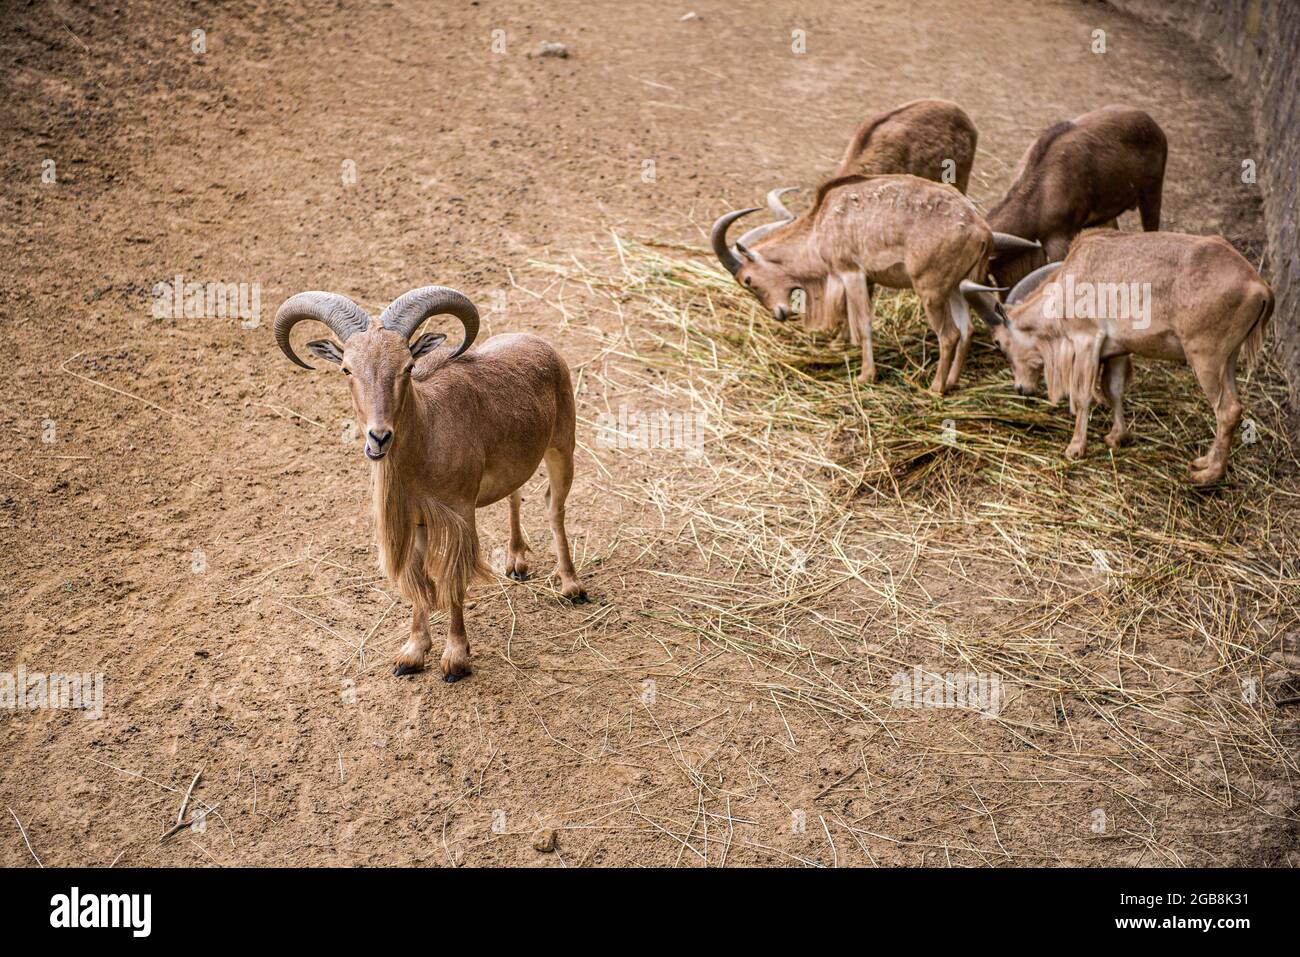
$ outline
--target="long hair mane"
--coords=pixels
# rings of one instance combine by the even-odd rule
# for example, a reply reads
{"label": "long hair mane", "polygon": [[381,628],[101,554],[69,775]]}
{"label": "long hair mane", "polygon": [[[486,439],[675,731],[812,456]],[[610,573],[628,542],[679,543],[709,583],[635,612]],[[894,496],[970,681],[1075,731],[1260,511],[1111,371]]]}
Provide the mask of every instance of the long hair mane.
{"label": "long hair mane", "polygon": [[1058,333],[1040,340],[1039,351],[1044,361],[1044,378],[1049,400],[1056,404],[1064,396],[1069,396],[1071,413],[1075,411],[1077,404],[1093,392],[1100,370],[1101,337],[1097,334],[1071,334],[1067,329],[1060,329]]}
{"label": "long hair mane", "polygon": [[[380,568],[396,586],[404,599],[427,609],[446,609],[451,596],[462,594],[472,582],[488,577],[488,570],[482,562],[477,534],[456,511],[436,499],[414,499],[400,480],[398,464],[386,459],[374,468],[373,497]],[[415,562],[417,529],[422,527],[425,538],[422,564]]]}

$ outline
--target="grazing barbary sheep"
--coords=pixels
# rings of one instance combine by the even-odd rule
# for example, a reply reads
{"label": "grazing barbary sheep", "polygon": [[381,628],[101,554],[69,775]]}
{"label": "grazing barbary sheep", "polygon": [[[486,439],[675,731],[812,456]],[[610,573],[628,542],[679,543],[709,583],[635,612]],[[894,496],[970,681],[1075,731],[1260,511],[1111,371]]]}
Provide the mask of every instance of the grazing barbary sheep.
{"label": "grazing barbary sheep", "polygon": [[931,390],[942,394],[956,385],[969,347],[972,326],[960,284],[985,276],[996,238],[971,202],[954,188],[909,175],[853,176],[835,179],[821,186],[811,211],[791,222],[768,225],[754,242],[754,230],[729,247],[726,236],[731,223],[758,208],[730,212],[716,220],[710,240],[720,262],[781,322],[791,317],[790,296],[795,289],[803,290],[807,303],[806,324],[811,328],[832,328],[842,314],[862,342],[862,366],[859,382],[873,383],[875,375],[871,338],[873,316],[868,284],[914,289],[922,301],[928,322],[939,338],[939,362]]}
{"label": "grazing barbary sheep", "polygon": [[[395,675],[421,671],[429,648],[428,614],[437,607],[449,609],[449,630],[440,669],[448,682],[469,674],[469,648],[462,618],[467,584],[483,573],[475,522],[475,509],[509,497],[510,527],[507,572],[519,581],[527,577],[527,550],[520,525],[520,489],[545,459],[549,481],[547,502],[563,596],[578,604],[587,600],[572,563],[565,527],[565,504],[573,476],[575,407],[568,367],[560,355],[544,340],[527,334],[499,335],[468,353],[479,329],[479,313],[467,297],[447,287],[429,286],[406,292],[374,319],[345,296],[323,292],[300,292],[281,305],[274,323],[276,341],[289,359],[310,370],[291,348],[290,332],[299,321],[312,320],[326,324],[342,344],[326,339],[306,343],[313,355],[338,365],[347,379],[358,417],[366,424],[365,454],[372,463],[373,501],[381,568],[414,606],[410,637],[396,657]],[[427,333],[410,340],[428,318],[445,314],[454,316],[464,325],[464,339],[454,352],[435,352],[447,336]]]}
{"label": "grazing barbary sheep", "polygon": [[[850,140],[839,166],[829,179],[853,175],[906,174],[953,185],[962,192],[966,192],[979,134],[969,116],[954,102],[937,99],[918,99],[870,117],[859,126]],[[781,202],[781,195],[797,188],[787,187],[769,192],[767,199],[769,209],[779,223],[793,220],[797,216]],[[747,234],[742,240],[751,245],[757,237]],[[762,226],[750,231],[757,234],[768,227]]]}
{"label": "grazing barbary sheep", "polygon": [[1026,152],[1013,173],[1013,182],[1005,197],[986,216],[992,228],[1042,243],[1043,253],[995,257],[993,272],[998,285],[1011,285],[1043,261],[1063,261],[1075,236],[1086,228],[1115,224],[1120,214],[1137,207],[1145,232],[1159,229],[1167,144],[1165,134],[1147,112],[1122,105],[1109,105],[1047,129]]}
{"label": "grazing barbary sheep", "polygon": [[[868,118],[856,130],[832,179],[853,175],[908,174],[954,186],[964,194],[967,189],[979,134],[969,116],[954,102],[938,99],[918,99]],[[779,199],[791,187],[768,193],[768,208],[779,221],[791,221],[795,216]]]}
{"label": "grazing barbary sheep", "polygon": [[1090,402],[1096,392],[1113,409],[1113,426],[1105,441],[1114,449],[1129,437],[1122,410],[1123,394],[1130,378],[1129,355],[1190,364],[1215,413],[1217,434],[1210,450],[1192,462],[1192,482],[1206,484],[1221,480],[1242,412],[1235,377],[1239,355],[1249,362],[1260,352],[1274,304],[1273,291],[1254,269],[1224,238],[1160,232],[1132,234],[1099,229],[1079,237],[1064,262],[1041,267],[1018,284],[990,321],[995,342],[1012,363],[1017,391],[1026,394],[1036,390],[1040,375],[1045,375],[1049,398],[1054,402],[1067,394],[1077,422],[1066,456],[1075,460],[1084,454]]}
{"label": "grazing barbary sheep", "polygon": [[[948,183],[965,194],[979,134],[967,114],[955,103],[938,99],[919,99],[869,118],[857,129],[831,182],[849,176],[908,174],[938,183]],[[825,295],[816,315],[805,315],[807,328],[839,332],[839,339],[860,344],[860,326],[847,320],[845,292],[837,275],[828,277]],[[736,245],[751,249],[764,237],[797,217],[781,200],[781,195],[795,188],[788,187],[768,192],[767,205],[776,221],[755,227],[743,235]],[[1021,253],[1038,247],[1007,233],[993,232],[995,253]],[[868,309],[874,294],[875,282],[868,280],[866,290]]]}
{"label": "grazing barbary sheep", "polygon": [[856,131],[833,178],[845,176],[906,173],[937,182],[952,184],[961,192],[966,193],[978,138],[977,130],[967,114],[956,103],[939,99],[918,99],[868,118]]}

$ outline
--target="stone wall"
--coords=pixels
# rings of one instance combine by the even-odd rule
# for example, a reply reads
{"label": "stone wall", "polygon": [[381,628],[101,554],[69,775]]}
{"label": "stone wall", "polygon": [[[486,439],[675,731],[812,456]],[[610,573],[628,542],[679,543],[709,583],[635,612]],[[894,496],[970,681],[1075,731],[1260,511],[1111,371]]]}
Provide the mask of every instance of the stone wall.
{"label": "stone wall", "polygon": [[1266,220],[1267,258],[1262,271],[1277,295],[1272,338],[1292,388],[1293,432],[1300,437],[1300,202],[1300,0],[1106,0],[1115,8],[1178,30],[1209,48],[1224,68],[1234,76],[1252,109],[1258,153],[1255,158]]}

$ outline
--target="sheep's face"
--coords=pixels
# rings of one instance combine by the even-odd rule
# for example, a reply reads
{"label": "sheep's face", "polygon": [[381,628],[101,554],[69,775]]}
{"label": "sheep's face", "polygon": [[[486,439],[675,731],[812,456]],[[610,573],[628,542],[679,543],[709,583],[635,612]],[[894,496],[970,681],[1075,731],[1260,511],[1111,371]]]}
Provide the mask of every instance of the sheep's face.
{"label": "sheep's face", "polygon": [[379,461],[387,455],[397,441],[396,426],[411,390],[411,375],[417,359],[438,346],[446,337],[441,334],[425,334],[409,344],[400,333],[373,324],[368,330],[351,335],[341,347],[330,340],[319,340],[307,343],[307,348],[319,357],[338,364],[348,382],[359,421],[365,423],[364,453],[371,461]]}
{"label": "sheep's face", "polygon": [[770,312],[777,321],[785,321],[793,315],[790,303],[791,295],[798,285],[782,265],[769,259],[755,256],[743,258],[741,267],[735,274],[736,280]]}
{"label": "sheep's face", "polygon": [[1006,317],[1003,321],[991,326],[991,332],[994,342],[1012,366],[1016,391],[1021,395],[1031,395],[1038,391],[1044,363],[1036,344],[1030,336],[1017,328],[1010,317]]}

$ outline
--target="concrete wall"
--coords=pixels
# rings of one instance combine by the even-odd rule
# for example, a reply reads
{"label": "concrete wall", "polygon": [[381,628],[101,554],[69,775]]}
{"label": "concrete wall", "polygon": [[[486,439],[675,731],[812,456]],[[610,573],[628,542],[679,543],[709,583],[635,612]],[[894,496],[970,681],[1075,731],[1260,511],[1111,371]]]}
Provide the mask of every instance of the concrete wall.
{"label": "concrete wall", "polygon": [[1255,157],[1266,220],[1267,258],[1262,271],[1277,295],[1272,340],[1288,376],[1292,388],[1293,430],[1300,439],[1300,67],[1300,0],[1107,0],[1114,8],[1172,27],[1206,46],[1239,83],[1244,99],[1252,105],[1258,153]]}

